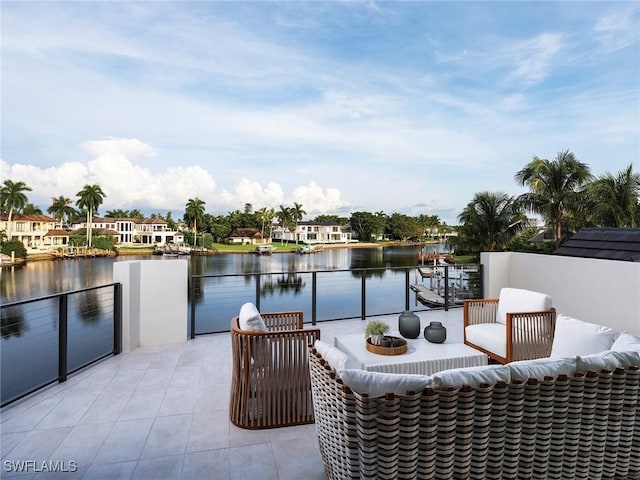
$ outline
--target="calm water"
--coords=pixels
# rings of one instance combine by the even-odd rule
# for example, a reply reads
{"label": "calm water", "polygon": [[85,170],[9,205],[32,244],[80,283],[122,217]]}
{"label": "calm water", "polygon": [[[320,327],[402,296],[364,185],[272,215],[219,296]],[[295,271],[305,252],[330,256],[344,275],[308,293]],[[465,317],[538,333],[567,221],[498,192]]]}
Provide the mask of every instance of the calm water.
{"label": "calm water", "polygon": [[[399,267],[416,266],[420,247],[388,247],[384,248],[337,248],[306,255],[288,253],[260,256],[253,254],[225,254],[189,257],[189,275],[212,275],[235,274],[240,276],[198,279],[195,286],[196,332],[201,333],[229,330],[229,322],[244,302],[256,300],[256,273],[268,274],[260,277],[260,310],[265,311],[302,310],[306,322],[311,320],[312,273],[295,273],[317,271],[317,320],[356,317],[361,313],[361,275],[336,271],[360,268]],[[2,401],[7,401],[18,391],[44,383],[57,377],[57,302],[52,300],[3,310],[1,347],[2,373]],[[128,257],[29,262],[25,267],[0,270],[0,291],[2,303],[38,297],[111,283],[113,262],[141,259],[156,261],[174,261],[156,256]],[[113,303],[111,288],[69,296],[69,367],[74,368],[111,351]],[[405,299],[405,275],[402,271],[383,270],[367,274],[367,316],[403,311]],[[414,309],[426,309],[420,303]]]}

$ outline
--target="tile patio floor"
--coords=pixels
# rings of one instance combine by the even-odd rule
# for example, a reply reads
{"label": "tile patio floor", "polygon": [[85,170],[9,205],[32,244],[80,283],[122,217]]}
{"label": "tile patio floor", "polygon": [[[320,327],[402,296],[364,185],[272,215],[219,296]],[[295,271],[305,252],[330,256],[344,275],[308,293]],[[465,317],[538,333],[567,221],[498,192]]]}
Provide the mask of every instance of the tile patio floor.
{"label": "tile patio floor", "polygon": [[[112,357],[69,378],[65,383],[55,384],[0,411],[2,478],[137,479],[301,479],[310,480],[326,478],[318,448],[314,424],[266,430],[244,430],[231,425],[228,415],[230,379],[230,340],[228,332],[198,337],[183,344],[141,348]],[[462,308],[448,311],[419,312],[423,329],[432,320],[442,321],[448,330],[448,342],[462,342]],[[334,335],[363,332],[365,323],[360,320],[341,320],[320,323],[322,340],[333,343]],[[69,470],[74,461],[77,471],[64,473],[47,472],[45,467],[56,463]],[[12,471],[16,461],[36,461],[37,472],[32,463],[27,472]],[[397,316],[383,317],[393,328],[397,328]]]}

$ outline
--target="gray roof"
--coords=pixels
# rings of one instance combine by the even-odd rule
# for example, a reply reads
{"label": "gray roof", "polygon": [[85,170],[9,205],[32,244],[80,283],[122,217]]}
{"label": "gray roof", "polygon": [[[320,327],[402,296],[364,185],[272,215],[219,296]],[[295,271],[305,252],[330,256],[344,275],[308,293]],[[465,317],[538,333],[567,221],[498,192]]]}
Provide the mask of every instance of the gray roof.
{"label": "gray roof", "polygon": [[640,228],[583,228],[552,253],[555,255],[625,261],[640,261]]}

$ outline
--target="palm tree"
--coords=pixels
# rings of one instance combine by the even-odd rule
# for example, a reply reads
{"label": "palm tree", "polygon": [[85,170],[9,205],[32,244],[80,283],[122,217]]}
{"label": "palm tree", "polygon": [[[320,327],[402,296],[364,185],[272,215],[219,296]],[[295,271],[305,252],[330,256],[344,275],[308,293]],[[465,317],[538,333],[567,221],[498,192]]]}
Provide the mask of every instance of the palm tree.
{"label": "palm tree", "polygon": [[52,204],[47,208],[47,212],[51,214],[60,221],[60,228],[63,229],[63,223],[66,216],[67,220],[70,216],[77,214],[76,213],[75,209],[71,206],[72,200],[69,198],[62,196],[52,198]]}
{"label": "palm tree", "polygon": [[75,195],[79,197],[76,203],[77,207],[86,209],[87,217],[87,241],[88,247],[92,247],[92,219],[95,212],[97,215],[98,208],[102,203],[106,195],[102,190],[98,184],[91,185],[87,184]]}
{"label": "palm tree", "polygon": [[523,194],[519,198],[524,207],[533,212],[541,214],[545,221],[554,227],[556,243],[559,247],[562,236],[562,223],[566,216],[579,210],[579,205],[582,198],[582,189],[591,179],[590,169],[587,165],[577,160],[572,152],[566,150],[558,153],[553,161],[536,157],[514,176],[519,184],[529,186],[530,192]]}
{"label": "palm tree", "polygon": [[632,164],[629,164],[626,169],[620,171],[614,176],[610,172],[596,179],[588,186],[592,217],[597,224],[601,226],[628,227],[638,227],[640,211],[639,197],[640,193],[640,174],[633,172]]}
{"label": "palm tree", "polygon": [[460,228],[461,242],[466,242],[468,247],[477,251],[498,251],[504,249],[511,239],[525,227],[526,218],[517,199],[502,192],[486,192],[475,193],[473,200],[466,206],[458,217],[461,224]]}
{"label": "palm tree", "polygon": [[303,210],[302,205],[295,202],[294,201],[294,205],[291,209],[292,218],[295,224],[295,233],[294,233],[297,245],[298,241],[298,236],[297,232],[298,222],[302,220],[304,216],[307,212]]}
{"label": "palm tree", "polygon": [[185,206],[185,218],[187,225],[192,226],[193,231],[194,235],[194,247],[197,243],[197,225],[199,220],[202,221],[204,215],[205,209],[205,202],[197,197],[193,198],[194,199],[189,199]]}
{"label": "palm tree", "polygon": [[29,202],[24,192],[33,190],[22,181],[13,182],[15,181],[7,179],[0,188],[0,207],[1,211],[8,214],[7,224],[8,226],[7,237],[10,241],[12,232],[12,218],[14,210],[20,210]]}
{"label": "palm tree", "polygon": [[261,231],[264,236],[264,232],[265,224],[268,224],[270,227],[270,237],[271,235],[273,226],[273,220],[275,217],[275,209],[271,208],[264,207],[256,211],[257,219],[261,222],[262,226]]}
{"label": "palm tree", "polygon": [[291,232],[291,228],[294,223],[293,216],[293,212],[291,208],[280,205],[280,210],[275,214],[278,220],[278,222],[281,227],[283,231],[283,239],[285,230]]}
{"label": "palm tree", "polygon": [[37,206],[32,203],[27,203],[22,209],[22,213],[25,215],[42,215],[43,213],[41,209]]}

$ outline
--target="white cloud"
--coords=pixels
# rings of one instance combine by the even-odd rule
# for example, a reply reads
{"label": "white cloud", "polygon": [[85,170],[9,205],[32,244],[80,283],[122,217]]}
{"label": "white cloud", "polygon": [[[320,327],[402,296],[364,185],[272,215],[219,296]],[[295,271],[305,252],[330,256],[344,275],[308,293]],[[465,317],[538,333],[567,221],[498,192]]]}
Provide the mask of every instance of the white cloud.
{"label": "white cloud", "polygon": [[318,214],[333,213],[349,205],[349,203],[341,199],[341,194],[339,190],[335,188],[322,188],[312,181],[308,185],[295,187],[291,197],[292,202],[300,203],[308,215],[314,216]]}
{"label": "white cloud", "polygon": [[302,203],[308,214],[331,212],[348,205],[341,197],[340,191],[335,188],[322,188],[314,182],[293,188],[291,195],[286,196],[281,185],[271,181],[264,187],[256,180],[242,178],[234,187],[232,192],[216,190],[216,182],[210,173],[200,166],[170,167],[163,171],[155,171],[139,164],[141,157],[156,155],[156,149],[137,139],[109,138],[101,140],[85,142],[82,146],[91,157],[87,162],[68,162],[56,167],[42,168],[33,165],[9,164],[0,159],[0,179],[10,178],[15,181],[23,181],[33,189],[28,194],[30,201],[46,209],[52,197],[63,195],[75,200],[76,194],[86,184],[99,184],[106,196],[100,212],[115,209],[136,209],[153,212],[182,211],[189,198],[200,197],[205,203],[207,212],[225,212],[243,208],[245,203],[250,203],[257,209],[265,206],[276,208],[282,204]]}

